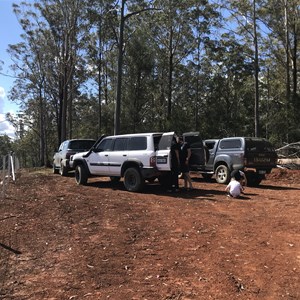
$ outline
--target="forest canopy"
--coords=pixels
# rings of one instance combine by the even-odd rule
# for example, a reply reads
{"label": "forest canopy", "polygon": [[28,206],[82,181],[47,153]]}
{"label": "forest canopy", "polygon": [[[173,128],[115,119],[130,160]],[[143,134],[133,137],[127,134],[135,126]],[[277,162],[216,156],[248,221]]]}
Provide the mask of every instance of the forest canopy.
{"label": "forest canopy", "polygon": [[9,45],[8,50],[14,63],[11,67],[17,78],[9,94],[10,100],[19,104],[21,111],[17,118],[7,114],[7,119],[17,127],[16,150],[19,154],[23,165],[40,166],[48,164],[52,159],[53,151],[62,141],[72,138],[97,138],[103,134],[112,134],[154,131],[175,131],[179,133],[198,130],[203,138],[216,138],[230,136],[258,136],[267,138],[276,145],[300,140],[299,116],[300,110],[299,81],[299,64],[300,10],[298,0],[147,0],[41,0],[23,2],[12,6],[23,31],[20,44]]}

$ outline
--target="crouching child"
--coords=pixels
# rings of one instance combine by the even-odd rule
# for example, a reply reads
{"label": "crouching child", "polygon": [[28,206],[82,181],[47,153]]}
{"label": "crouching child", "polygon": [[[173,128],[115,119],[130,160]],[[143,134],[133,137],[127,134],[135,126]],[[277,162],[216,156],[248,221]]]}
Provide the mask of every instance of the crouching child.
{"label": "crouching child", "polygon": [[234,197],[232,198],[236,198],[240,197],[241,193],[243,193],[244,189],[240,182],[233,177],[225,189],[225,191],[229,194],[226,196]]}

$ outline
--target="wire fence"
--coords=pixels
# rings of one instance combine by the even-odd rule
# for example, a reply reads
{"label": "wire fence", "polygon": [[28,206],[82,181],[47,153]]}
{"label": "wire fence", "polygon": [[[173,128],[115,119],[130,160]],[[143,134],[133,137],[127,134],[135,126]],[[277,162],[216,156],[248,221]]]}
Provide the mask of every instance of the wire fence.
{"label": "wire fence", "polygon": [[0,198],[5,198],[7,188],[9,183],[11,182],[15,182],[16,180],[16,175],[17,169],[18,171],[20,167],[18,158],[16,157],[14,153],[13,153],[8,154],[8,155],[0,157]]}

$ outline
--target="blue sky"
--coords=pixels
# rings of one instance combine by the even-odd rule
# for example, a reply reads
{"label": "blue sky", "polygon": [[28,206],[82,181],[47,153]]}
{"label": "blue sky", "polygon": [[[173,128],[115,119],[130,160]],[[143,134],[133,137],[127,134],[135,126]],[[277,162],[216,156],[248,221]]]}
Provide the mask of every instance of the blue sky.
{"label": "blue sky", "polygon": [[[7,52],[8,44],[17,44],[20,40],[20,34],[23,32],[12,9],[12,3],[21,3],[21,0],[0,0],[0,60],[4,64],[0,63],[0,130],[0,135],[6,134],[12,137],[14,136],[14,129],[9,123],[5,121],[5,114],[9,112],[15,114],[16,114],[18,110],[18,106],[14,103],[8,100],[7,95],[13,84],[14,79],[9,76],[13,74],[9,67],[12,63],[12,62]],[[7,76],[2,74],[6,74]]]}

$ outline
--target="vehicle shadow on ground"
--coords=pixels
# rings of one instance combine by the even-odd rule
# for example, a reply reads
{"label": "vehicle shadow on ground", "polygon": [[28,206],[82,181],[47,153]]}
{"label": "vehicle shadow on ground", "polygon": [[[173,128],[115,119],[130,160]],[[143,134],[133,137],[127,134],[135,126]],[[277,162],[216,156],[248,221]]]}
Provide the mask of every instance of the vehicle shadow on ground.
{"label": "vehicle shadow on ground", "polygon": [[[218,201],[213,197],[223,195],[225,200],[226,197],[227,199],[225,191],[216,190],[210,189],[206,189],[196,188],[192,190],[188,191],[181,189],[177,192],[170,192],[165,188],[155,181],[154,183],[146,183],[142,191],[136,194],[142,193],[141,194],[164,196],[172,197],[177,198],[190,199],[201,200]],[[86,184],[88,186],[101,189],[106,188],[118,191],[123,191],[127,192],[122,181],[116,183],[108,181],[97,181]],[[252,199],[245,196],[244,200]]]}
{"label": "vehicle shadow on ground", "polygon": [[[264,184],[264,181],[262,181],[262,183],[260,185],[256,186],[248,186],[252,188],[263,189],[280,190],[300,190],[300,188],[292,187],[272,185]],[[205,184],[213,183],[217,183],[215,179],[213,178],[209,179],[209,180],[202,178],[197,177],[193,177],[192,180],[199,183],[207,183]]]}
{"label": "vehicle shadow on ground", "polygon": [[262,184],[254,188],[261,189],[279,190],[300,190],[300,188],[292,187],[283,186],[279,186],[267,185]]}

